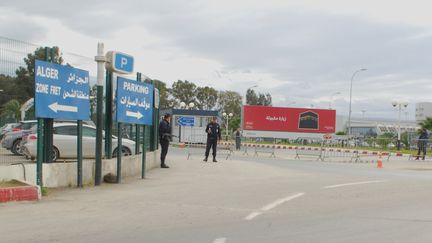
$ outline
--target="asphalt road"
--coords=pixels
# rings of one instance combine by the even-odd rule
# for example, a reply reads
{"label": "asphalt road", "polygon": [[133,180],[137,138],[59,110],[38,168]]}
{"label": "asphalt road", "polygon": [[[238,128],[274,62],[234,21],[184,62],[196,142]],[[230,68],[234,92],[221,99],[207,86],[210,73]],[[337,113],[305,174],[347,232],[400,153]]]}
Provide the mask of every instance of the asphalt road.
{"label": "asphalt road", "polygon": [[378,169],[371,163],[360,164],[332,162],[318,162],[311,160],[294,160],[282,155],[275,159],[264,157],[236,156],[231,160],[219,159],[218,163],[202,162],[200,154],[187,161],[183,150],[171,148],[167,159],[171,169],[156,169],[150,172],[146,180],[130,178],[120,185],[106,185],[95,188],[51,190],[49,195],[38,203],[16,203],[0,204],[0,242],[429,242],[432,242],[432,163],[417,163],[400,160],[384,162],[384,169]]}

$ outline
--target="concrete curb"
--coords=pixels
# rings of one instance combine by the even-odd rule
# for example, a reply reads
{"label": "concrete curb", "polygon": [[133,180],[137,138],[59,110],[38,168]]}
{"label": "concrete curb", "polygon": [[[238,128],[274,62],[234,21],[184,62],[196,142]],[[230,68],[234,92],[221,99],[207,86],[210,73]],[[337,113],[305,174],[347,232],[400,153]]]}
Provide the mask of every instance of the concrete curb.
{"label": "concrete curb", "polygon": [[14,187],[0,188],[0,203],[6,202],[17,201],[37,201],[41,199],[41,191],[39,186],[35,186],[30,185],[26,186],[20,186]]}

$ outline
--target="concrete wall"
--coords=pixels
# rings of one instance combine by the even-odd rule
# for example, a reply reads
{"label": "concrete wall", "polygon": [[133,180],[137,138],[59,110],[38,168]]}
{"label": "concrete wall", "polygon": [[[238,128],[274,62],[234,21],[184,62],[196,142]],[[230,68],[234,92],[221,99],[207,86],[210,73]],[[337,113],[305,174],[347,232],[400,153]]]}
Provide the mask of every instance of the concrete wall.
{"label": "concrete wall", "polygon": [[[43,186],[48,187],[58,187],[77,186],[77,162],[74,163],[61,163],[43,164]],[[26,164],[22,165],[0,166],[0,180],[10,180],[14,179],[26,181],[32,184],[36,184],[36,164]],[[122,157],[122,177],[141,176],[141,166],[142,154],[132,156]],[[83,162],[83,184],[94,184],[95,161],[87,160]],[[111,173],[116,174],[117,166],[117,160],[116,158],[108,160],[102,160],[102,176]],[[158,157],[159,151],[146,153],[146,171],[148,171],[159,166],[159,162]]]}

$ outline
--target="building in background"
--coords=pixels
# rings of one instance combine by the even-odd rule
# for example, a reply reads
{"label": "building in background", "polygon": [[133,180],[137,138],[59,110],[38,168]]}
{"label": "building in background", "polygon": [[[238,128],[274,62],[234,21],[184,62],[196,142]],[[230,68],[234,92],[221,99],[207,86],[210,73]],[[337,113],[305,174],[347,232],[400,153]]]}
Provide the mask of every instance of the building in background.
{"label": "building in background", "polygon": [[[357,136],[364,136],[373,137],[381,135],[385,133],[390,133],[397,134],[398,128],[398,120],[385,119],[375,118],[351,118],[352,135]],[[407,132],[414,136],[420,127],[416,121],[402,120],[400,123],[401,133]],[[347,131],[347,117],[341,116],[337,116],[336,121],[336,125],[337,131]]]}
{"label": "building in background", "polygon": [[432,102],[422,102],[416,104],[415,118],[417,122],[421,122],[425,120],[427,116],[428,117],[432,117]]}
{"label": "building in background", "polygon": [[207,138],[207,134],[205,132],[205,128],[212,117],[219,117],[219,111],[203,110],[179,109],[165,109],[160,112],[162,117],[166,112],[172,115],[171,125],[172,127],[172,134],[177,138],[173,138],[174,141],[178,140],[179,142],[188,143],[205,143]]}

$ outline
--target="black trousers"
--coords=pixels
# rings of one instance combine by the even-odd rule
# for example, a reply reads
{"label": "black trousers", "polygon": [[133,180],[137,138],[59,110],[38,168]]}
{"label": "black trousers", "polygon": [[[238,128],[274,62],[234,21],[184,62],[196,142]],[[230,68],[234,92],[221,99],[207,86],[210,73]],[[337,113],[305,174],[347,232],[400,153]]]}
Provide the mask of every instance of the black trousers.
{"label": "black trousers", "polygon": [[169,142],[169,140],[163,139],[160,140],[161,150],[161,155],[160,160],[161,158],[161,164],[165,164],[165,159],[168,152]]}
{"label": "black trousers", "polygon": [[423,159],[425,158],[426,154],[427,150],[426,152],[426,147],[428,146],[421,144],[418,146],[418,148],[417,159],[420,155],[422,151],[423,153]]}
{"label": "black trousers", "polygon": [[236,137],[235,141],[236,143],[236,150],[240,150],[241,148],[241,138],[240,137]]}
{"label": "black trousers", "polygon": [[217,139],[213,139],[209,138],[207,140],[207,144],[205,153],[205,157],[208,157],[209,156],[210,148],[212,148],[212,152],[213,152],[212,154],[214,158],[216,157],[217,143]]}

